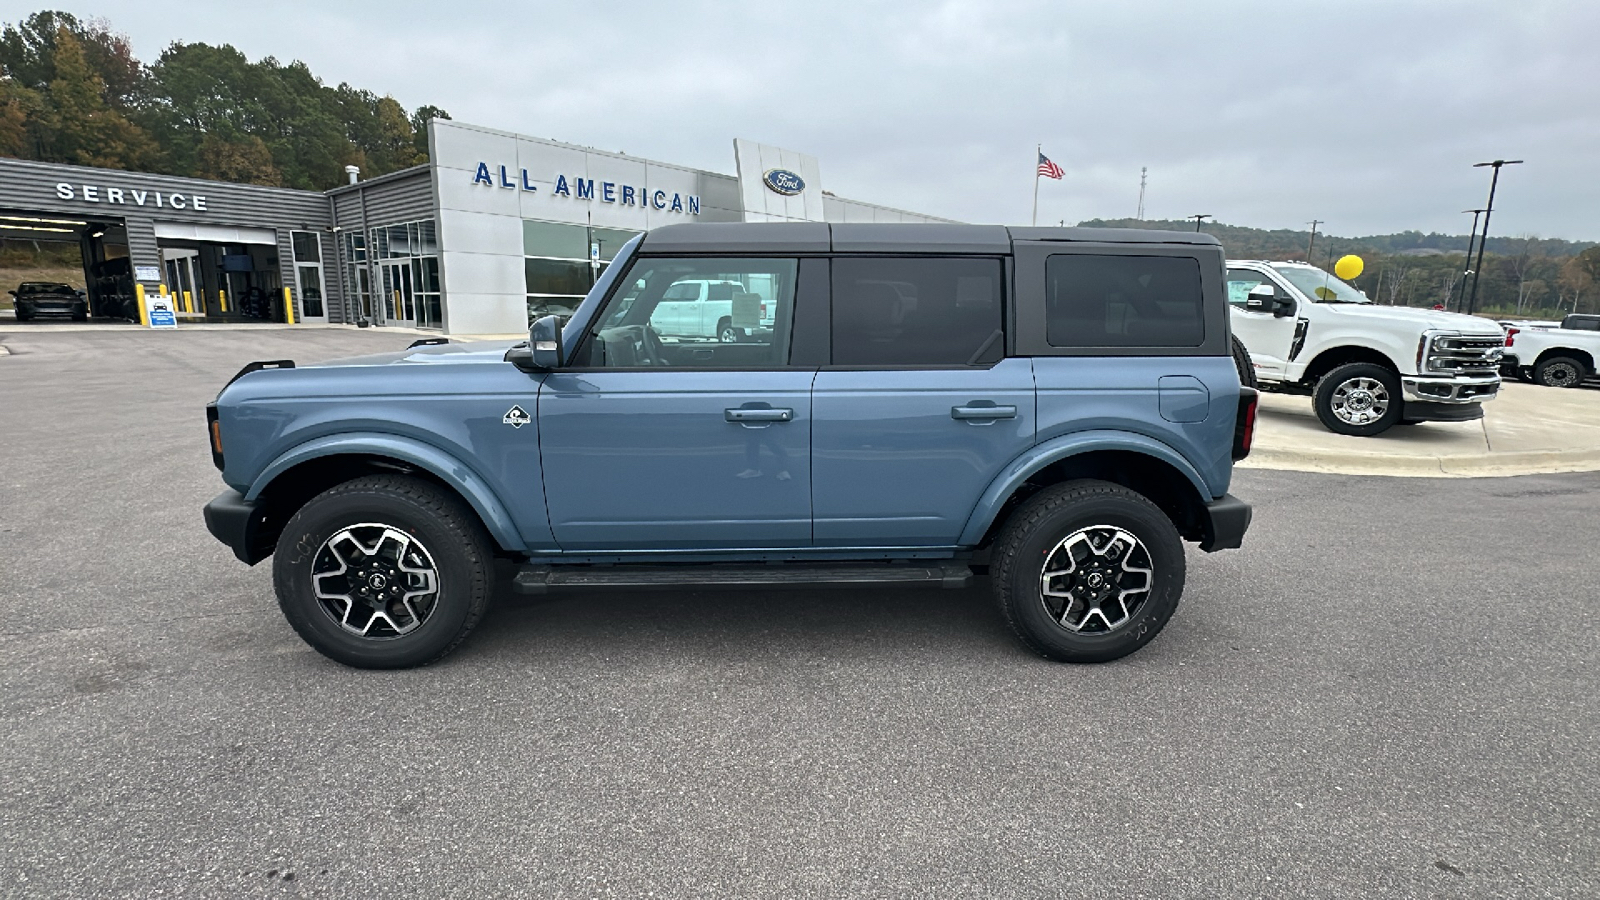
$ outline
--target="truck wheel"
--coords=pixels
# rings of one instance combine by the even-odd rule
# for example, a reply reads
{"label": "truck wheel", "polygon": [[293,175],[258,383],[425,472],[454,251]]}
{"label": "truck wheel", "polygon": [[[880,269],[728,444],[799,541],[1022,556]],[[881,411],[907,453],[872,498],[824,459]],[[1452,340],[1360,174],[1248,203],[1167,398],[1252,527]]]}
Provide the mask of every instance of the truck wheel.
{"label": "truck wheel", "polygon": [[1063,662],[1096,663],[1114,660],[1138,650],[1156,636],[1175,612],[1185,582],[1185,558],[1179,534],[1167,516],[1148,499],[1125,487],[1097,480],[1077,480],[1045,488],[1026,502],[1007,521],[995,543],[990,572],[994,594],[1005,620],[1023,643],[1041,656]]}
{"label": "truck wheel", "polygon": [[718,323],[717,330],[718,340],[722,343],[735,343],[738,339],[738,331],[731,324],[731,318],[723,317]]}
{"label": "truck wheel", "polygon": [[321,654],[351,667],[378,669],[401,668],[430,664],[446,655],[468,635],[485,614],[492,591],[491,545],[473,513],[459,500],[427,482],[406,476],[381,475],[359,478],[334,487],[312,499],[291,518],[277,544],[273,569],[276,592],[284,615],[303,639]]}
{"label": "truck wheel", "polygon": [[1556,356],[1539,361],[1533,371],[1534,382],[1544,386],[1569,388],[1581,386],[1588,373],[1583,363],[1575,358]]}
{"label": "truck wheel", "polygon": [[1390,370],[1377,364],[1358,362],[1339,366],[1322,377],[1317,383],[1313,398],[1315,411],[1325,427],[1336,433],[1357,436],[1372,436],[1381,433],[1400,420],[1403,412],[1400,379]]}
{"label": "truck wheel", "polygon": [[1246,347],[1237,336],[1231,336],[1232,354],[1241,386],[1259,389],[1259,382],[1255,373],[1253,362]]}

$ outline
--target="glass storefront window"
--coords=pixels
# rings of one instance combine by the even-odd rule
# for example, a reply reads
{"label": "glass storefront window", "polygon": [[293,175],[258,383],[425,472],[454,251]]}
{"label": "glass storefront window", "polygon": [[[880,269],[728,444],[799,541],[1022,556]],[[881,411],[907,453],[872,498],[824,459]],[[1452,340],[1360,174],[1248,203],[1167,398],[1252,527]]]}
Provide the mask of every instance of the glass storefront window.
{"label": "glass storefront window", "polygon": [[423,255],[438,254],[438,247],[435,223],[431,220],[424,220],[418,223],[420,236],[418,252]]}
{"label": "glass storefront window", "polygon": [[591,285],[591,266],[587,261],[559,260],[536,258],[525,258],[526,292],[531,294],[584,295]]}
{"label": "glass storefront window", "polygon": [[598,244],[599,254],[599,259],[604,262],[609,262],[627,241],[631,240],[639,234],[635,231],[597,227],[590,229],[590,240]]}
{"label": "glass storefront window", "polygon": [[553,258],[589,259],[587,230],[586,226],[523,220],[523,239],[525,256]]}

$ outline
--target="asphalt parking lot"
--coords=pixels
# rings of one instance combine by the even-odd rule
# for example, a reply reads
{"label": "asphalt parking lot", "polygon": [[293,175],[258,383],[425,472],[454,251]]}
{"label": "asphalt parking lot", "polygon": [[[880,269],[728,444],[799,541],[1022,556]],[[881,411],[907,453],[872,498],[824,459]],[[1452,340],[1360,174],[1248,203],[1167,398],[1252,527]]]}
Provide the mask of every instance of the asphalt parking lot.
{"label": "asphalt parking lot", "polygon": [[343,669],[305,647],[276,611],[268,567],[245,568],[203,530],[199,507],[222,488],[207,451],[202,406],[240,365],[253,358],[317,359],[402,348],[411,336],[335,330],[32,332],[16,325],[0,332],[0,441],[0,893],[9,896],[412,896],[1555,897],[1600,895],[1600,567],[1595,557],[1600,473],[1441,481],[1240,470],[1233,491],[1257,507],[1244,550],[1192,557],[1186,600],[1164,634],[1136,656],[1101,667],[1068,667],[1029,657],[1007,633],[983,591],[696,592],[503,598],[471,641],[435,668],[388,673]]}

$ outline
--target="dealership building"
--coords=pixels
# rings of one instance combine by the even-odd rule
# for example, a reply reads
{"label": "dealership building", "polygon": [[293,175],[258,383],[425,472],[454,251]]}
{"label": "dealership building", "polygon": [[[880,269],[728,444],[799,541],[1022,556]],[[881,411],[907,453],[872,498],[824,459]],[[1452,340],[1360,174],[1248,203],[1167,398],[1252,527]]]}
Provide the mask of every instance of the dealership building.
{"label": "dealership building", "polygon": [[91,304],[97,315],[131,314],[138,295],[166,295],[180,322],[259,321],[372,324],[437,329],[446,334],[503,334],[524,331],[531,315],[572,309],[624,243],[644,230],[672,223],[750,221],[905,222],[951,221],[835,196],[823,190],[818,161],[811,155],[735,139],[735,176],[442,120],[429,123],[430,162],[364,181],[352,170],[352,182],[324,193],[0,158],[0,239],[75,242],[81,247]]}

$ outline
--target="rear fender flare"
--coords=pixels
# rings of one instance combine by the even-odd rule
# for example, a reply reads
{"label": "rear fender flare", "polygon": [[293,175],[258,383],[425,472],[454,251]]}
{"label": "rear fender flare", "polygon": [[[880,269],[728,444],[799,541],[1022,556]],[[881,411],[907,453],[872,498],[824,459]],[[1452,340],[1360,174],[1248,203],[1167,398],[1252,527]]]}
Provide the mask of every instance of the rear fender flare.
{"label": "rear fender flare", "polygon": [[975,546],[981,541],[1008,498],[1033,475],[1050,464],[1072,456],[1094,451],[1115,450],[1141,453],[1171,465],[1185,476],[1203,499],[1210,499],[1213,494],[1196,468],[1180,453],[1161,441],[1137,433],[1109,430],[1093,430],[1061,436],[1034,446],[1013,460],[991,483],[980,498],[958,542],[961,546]]}
{"label": "rear fender flare", "polygon": [[499,546],[506,551],[525,552],[527,548],[507,510],[482,478],[470,468],[443,450],[414,439],[383,433],[348,433],[319,438],[297,445],[279,456],[253,481],[245,495],[246,501],[254,501],[282,473],[297,465],[319,457],[338,455],[359,455],[383,457],[410,464],[429,472],[451,487],[469,503]]}

